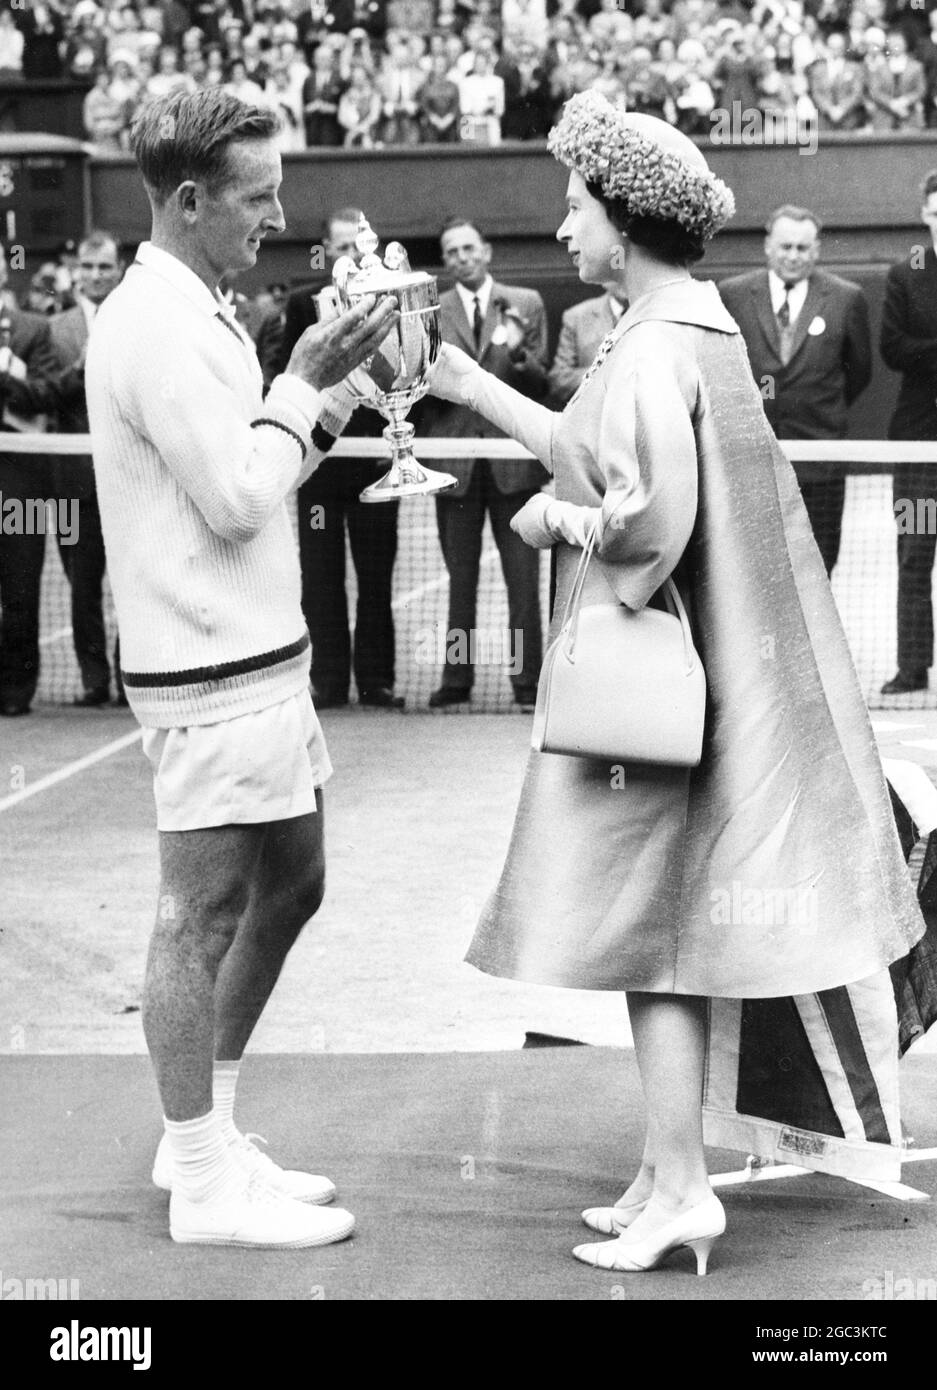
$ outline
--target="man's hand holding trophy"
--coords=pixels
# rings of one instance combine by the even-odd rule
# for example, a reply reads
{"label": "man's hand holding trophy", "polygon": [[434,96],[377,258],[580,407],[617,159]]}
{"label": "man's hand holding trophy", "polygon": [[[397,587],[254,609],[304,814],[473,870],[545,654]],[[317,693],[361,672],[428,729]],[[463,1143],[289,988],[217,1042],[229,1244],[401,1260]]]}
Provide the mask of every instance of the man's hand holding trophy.
{"label": "man's hand holding trophy", "polygon": [[441,341],[437,281],[432,275],[411,270],[405,249],[398,241],[388,244],[383,260],[377,254],[378,238],[362,215],[355,243],[357,257],[343,256],[336,261],[332,271],[333,286],[316,297],[321,329],[350,321],[348,313],[392,295],[398,312],[380,337],[376,333],[372,352],[346,376],[345,385],[360,402],[378,410],[390,422],[383,434],[390,448],[391,470],[361,493],[362,502],[379,502],[439,492],[455,487],[457,480],[450,474],[422,467],[411,452],[414,429],[405,418],[412,406],[428,392],[428,377],[439,354]]}

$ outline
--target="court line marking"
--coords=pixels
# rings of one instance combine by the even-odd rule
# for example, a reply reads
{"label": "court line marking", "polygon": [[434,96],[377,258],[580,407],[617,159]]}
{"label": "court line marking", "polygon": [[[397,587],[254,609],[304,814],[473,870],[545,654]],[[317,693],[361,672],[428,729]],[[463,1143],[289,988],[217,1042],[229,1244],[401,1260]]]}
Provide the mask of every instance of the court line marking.
{"label": "court line marking", "polygon": [[54,642],[63,640],[67,637],[72,637],[72,629],[70,625],[63,627],[43,636],[39,640],[40,647],[50,645]]}
{"label": "court line marking", "polygon": [[12,808],[27,799],[74,776],[97,763],[130,746],[142,739],[143,729],[138,727],[134,731],[115,740],[41,778],[36,782],[0,800],[0,813]]}

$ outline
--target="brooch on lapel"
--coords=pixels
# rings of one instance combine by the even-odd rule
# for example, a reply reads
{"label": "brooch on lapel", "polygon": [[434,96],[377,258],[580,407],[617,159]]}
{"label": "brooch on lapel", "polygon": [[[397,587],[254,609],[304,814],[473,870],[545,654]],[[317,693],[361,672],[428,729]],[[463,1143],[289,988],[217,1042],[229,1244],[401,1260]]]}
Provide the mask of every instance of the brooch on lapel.
{"label": "brooch on lapel", "polygon": [[813,336],[820,336],[826,331],[826,323],[822,316],[816,315],[809,325],[807,331],[808,335]]}

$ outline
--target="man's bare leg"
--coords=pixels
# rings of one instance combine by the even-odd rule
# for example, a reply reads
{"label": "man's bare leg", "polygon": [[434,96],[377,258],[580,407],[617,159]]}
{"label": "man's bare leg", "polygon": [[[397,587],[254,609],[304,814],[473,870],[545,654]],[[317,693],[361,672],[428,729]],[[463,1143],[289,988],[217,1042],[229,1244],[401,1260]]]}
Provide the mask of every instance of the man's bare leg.
{"label": "man's bare leg", "polygon": [[[164,1105],[169,1179],[160,1185],[171,1187],[170,1226],[175,1241],[281,1247],[325,1244],[349,1235],[355,1220],[344,1210],[323,1211],[318,1204],[331,1200],[335,1188],[328,1179],[280,1170],[234,1130],[226,1134],[213,1107],[212,1082],[216,1012],[230,1010],[236,1025],[230,1034],[242,1050],[271,992],[292,941],[321,898],[323,881],[321,816],[315,815],[286,822],[161,835],[162,901],[147,970],[144,1025]],[[223,962],[236,949],[231,971],[222,983]]]}
{"label": "man's bare leg", "polygon": [[323,796],[321,790],[316,791],[318,812],[268,824],[251,880],[250,896],[232,943],[219,969],[214,998],[215,1035],[214,1056],[222,1060],[239,1060],[280,975],[285,959],[303,928],[321,905],[325,881]]}
{"label": "man's bare leg", "polygon": [[212,1064],[214,1053],[214,999],[219,968],[232,943],[250,897],[256,866],[261,854],[266,826],[232,825],[198,830],[160,833],[161,887],[160,905],[148,955],[143,1000],[143,1026],[166,1118],[182,1122],[206,1114],[212,1107]]}

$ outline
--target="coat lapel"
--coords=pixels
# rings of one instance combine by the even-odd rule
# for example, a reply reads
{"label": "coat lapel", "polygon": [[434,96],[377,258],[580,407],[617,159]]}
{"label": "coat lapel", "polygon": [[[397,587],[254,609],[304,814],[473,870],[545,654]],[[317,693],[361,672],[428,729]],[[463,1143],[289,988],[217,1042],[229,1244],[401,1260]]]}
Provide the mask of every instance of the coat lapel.
{"label": "coat lapel", "polygon": [[487,310],[483,321],[481,338],[478,353],[478,361],[482,361],[492,341],[493,335],[500,322],[500,315],[496,306],[499,299],[508,297],[503,287],[493,281],[488,300]]}
{"label": "coat lapel", "polygon": [[780,332],[776,317],[772,308],[768,277],[766,271],[752,287],[751,291],[754,302],[755,312],[766,339],[775,355],[780,359]]}
{"label": "coat lapel", "polygon": [[474,358],[476,355],[472,328],[466,317],[461,298],[456,290],[452,289],[442,295],[440,301],[442,311],[448,327],[464,349]]}

